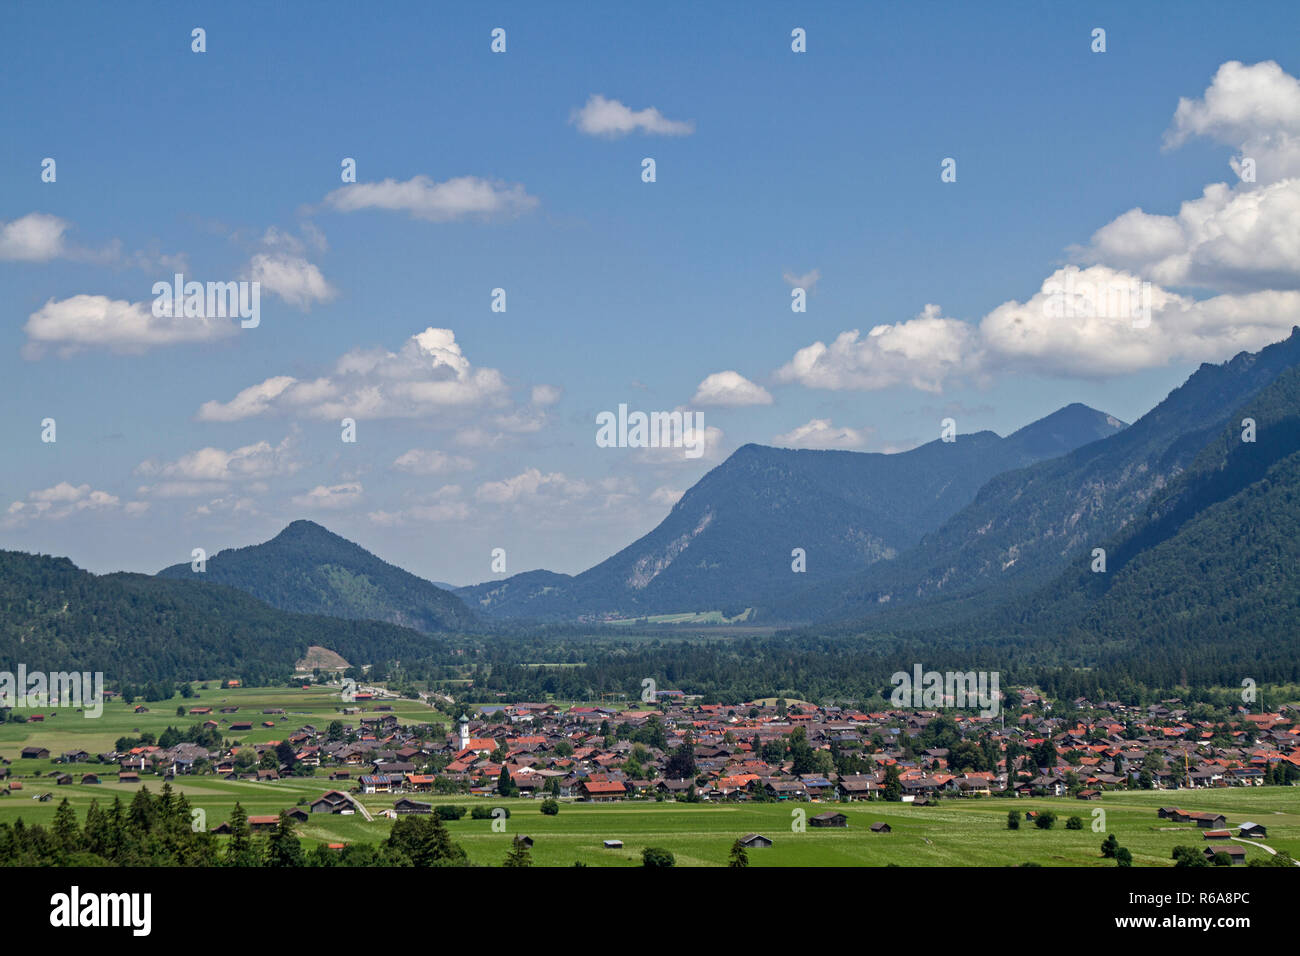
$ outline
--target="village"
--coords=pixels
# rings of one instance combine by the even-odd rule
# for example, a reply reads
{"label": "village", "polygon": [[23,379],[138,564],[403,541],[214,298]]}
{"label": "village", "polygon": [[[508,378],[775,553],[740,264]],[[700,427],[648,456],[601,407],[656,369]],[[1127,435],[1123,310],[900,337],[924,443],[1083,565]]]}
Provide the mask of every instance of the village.
{"label": "village", "polygon": [[[848,803],[877,800],[923,807],[949,800],[1037,797],[1076,798],[1085,804],[1101,804],[1110,790],[1178,791],[1294,784],[1300,779],[1300,722],[1293,707],[1260,714],[1241,712],[1228,721],[1193,719],[1178,700],[1140,707],[1081,699],[1069,702],[1070,720],[1054,715],[1063,709],[1030,689],[1010,691],[1011,719],[947,710],[894,709],[870,712],[777,699],[730,706],[686,699],[679,691],[659,691],[655,701],[639,705],[520,703],[479,706],[447,722],[401,722],[381,689],[371,688],[337,707],[337,720],[296,726],[283,708],[271,707],[251,716],[235,706],[199,704],[180,708],[204,742],[142,742],[121,752],[50,751],[36,742],[0,759],[0,786],[6,794],[48,800],[55,791],[25,792],[33,783],[19,772],[26,761],[52,761],[37,785],[136,783],[204,774],[270,784],[287,777],[321,777],[332,789],[287,810],[301,822],[316,814],[357,814],[373,819],[358,796],[392,793],[394,800],[376,813],[391,817],[435,812],[434,794],[485,797],[484,815],[493,796],[596,804],[620,801]],[[1222,814],[1180,811],[1171,799],[1158,818],[1194,825],[1235,863],[1244,860],[1244,848],[1227,839],[1267,836],[1266,827],[1246,820],[1230,831]],[[807,819],[811,827],[843,827],[844,813],[812,808]],[[284,727],[281,740],[240,744],[239,736]],[[277,815],[250,816],[253,831],[274,829]],[[748,834],[760,847],[765,836]]]}

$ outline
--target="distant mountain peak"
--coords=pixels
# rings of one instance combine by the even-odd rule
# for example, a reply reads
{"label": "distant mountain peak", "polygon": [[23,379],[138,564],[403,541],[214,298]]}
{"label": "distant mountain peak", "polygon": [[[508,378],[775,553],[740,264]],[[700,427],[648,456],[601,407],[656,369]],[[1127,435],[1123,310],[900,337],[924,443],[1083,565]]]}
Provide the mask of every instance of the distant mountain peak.
{"label": "distant mountain peak", "polygon": [[[359,545],[308,519],[290,521],[275,537],[259,544],[222,551],[208,560],[203,579],[243,590],[282,610],[346,618],[384,621],[428,632],[463,629],[474,624],[474,615],[458,597],[430,582],[386,562]],[[160,577],[181,578],[194,576],[188,564],[179,564],[159,572]]]}

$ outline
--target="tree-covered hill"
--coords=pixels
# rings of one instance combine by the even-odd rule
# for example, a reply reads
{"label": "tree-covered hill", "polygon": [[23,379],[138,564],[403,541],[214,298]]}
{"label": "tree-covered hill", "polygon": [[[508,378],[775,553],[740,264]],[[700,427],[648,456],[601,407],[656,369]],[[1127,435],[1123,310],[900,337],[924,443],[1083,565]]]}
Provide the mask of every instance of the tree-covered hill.
{"label": "tree-covered hill", "polygon": [[382,621],[427,632],[451,632],[474,627],[476,618],[460,598],[409,572],[385,562],[359,546],[313,522],[300,519],[289,524],[278,536],[261,544],[223,551],[208,559],[201,576],[184,563],[160,570],[158,577],[174,579],[201,579],[242,590],[281,610],[343,618]]}
{"label": "tree-covered hill", "polygon": [[203,581],[180,581],[136,574],[92,575],[63,558],[0,550],[0,669],[13,671],[19,663],[34,671],[100,670],[109,682],[238,677],[259,682],[288,675],[310,645],[325,646],[357,665],[395,659],[430,657],[443,646],[436,638],[391,624],[287,613],[235,589]]}

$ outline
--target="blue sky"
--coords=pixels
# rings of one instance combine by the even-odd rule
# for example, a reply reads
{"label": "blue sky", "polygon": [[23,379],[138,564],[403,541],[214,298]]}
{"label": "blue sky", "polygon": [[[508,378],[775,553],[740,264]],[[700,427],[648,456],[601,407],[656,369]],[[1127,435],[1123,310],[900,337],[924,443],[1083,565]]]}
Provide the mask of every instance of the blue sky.
{"label": "blue sky", "polygon": [[[269,537],[295,517],[310,517],[419,574],[460,584],[489,579],[491,549],[506,548],[508,569],[583,570],[655,526],[680,492],[745,441],[891,452],[937,437],[940,417],[1004,434],[1075,400],[1133,421],[1197,367],[1285,337],[1296,311],[1295,205],[1300,145],[1296,7],[1180,4],[1178,18],[1125,5],[865,8],[862,4],[655,4],[647,7],[409,4],[377,13],[342,4],[311,5],[194,4],[113,10],[90,4],[12,4],[4,9],[0,217],[4,469],[0,476],[0,546],[67,555],[91,570],[146,570]],[[1041,323],[1040,288],[1065,266],[1154,284],[1156,311],[1149,330],[1121,321]],[[262,278],[260,326],[149,324],[152,285],[179,271],[199,282]],[[595,415],[623,403],[640,410],[698,409],[709,432],[704,457],[595,446]],[[805,314],[790,311],[791,283],[816,275]],[[262,404],[236,401],[247,388],[294,380]],[[357,442],[341,442],[338,408],[357,406]],[[434,328],[440,359],[407,342]],[[1259,159],[1253,183],[1229,165],[1245,155]],[[357,160],[357,184],[340,181],[342,158]],[[790,51],[792,28],[807,30],[807,53]],[[943,158],[957,159],[957,182],[940,182]],[[489,50],[494,27],[506,29],[506,53]],[[45,417],[57,420],[57,442],[40,442]],[[207,52],[191,51],[192,28],[205,28]],[[1106,52],[1090,50],[1092,28],[1106,29]],[[43,158],[56,159],[57,181],[41,182]],[[640,180],[645,156],[656,159],[656,183]],[[496,287],[506,289],[507,311],[488,308]]]}

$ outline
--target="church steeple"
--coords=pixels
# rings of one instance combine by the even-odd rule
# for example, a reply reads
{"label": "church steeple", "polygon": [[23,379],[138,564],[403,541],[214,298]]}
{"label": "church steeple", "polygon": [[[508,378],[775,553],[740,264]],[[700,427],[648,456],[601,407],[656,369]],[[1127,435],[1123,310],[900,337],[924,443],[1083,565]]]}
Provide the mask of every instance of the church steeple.
{"label": "church steeple", "polygon": [[459,749],[464,750],[468,748],[470,744],[469,717],[463,713],[459,721]]}

